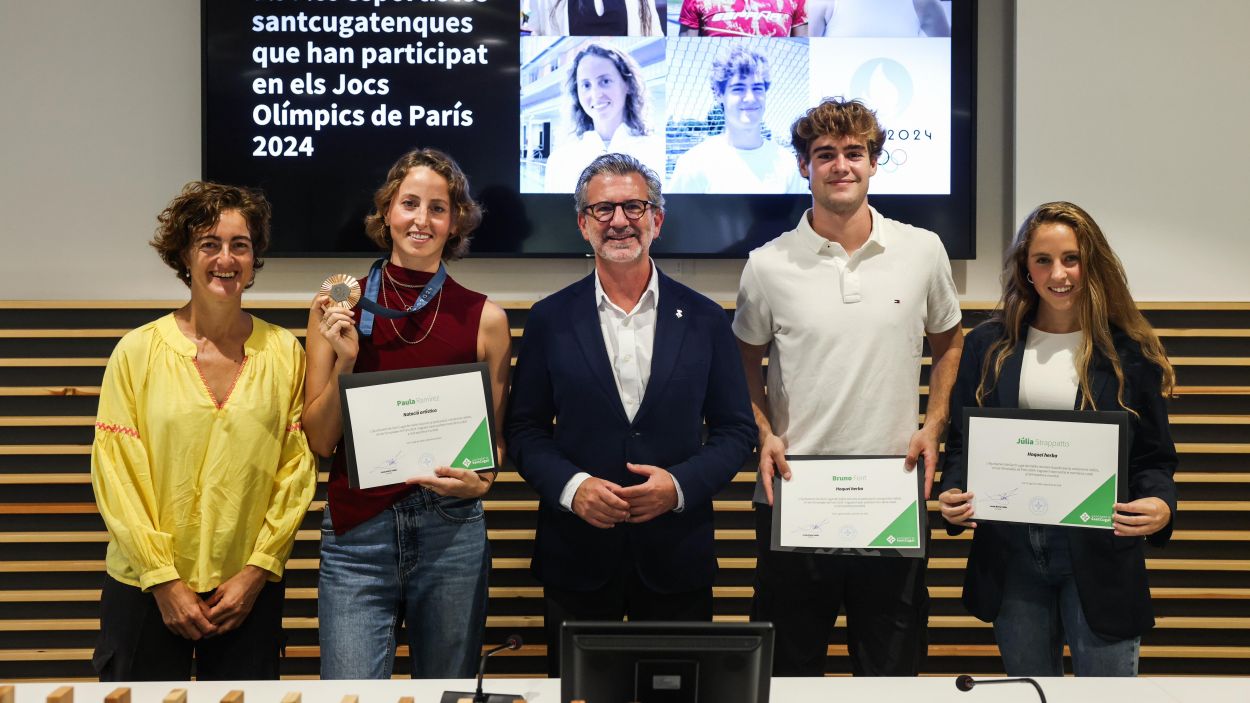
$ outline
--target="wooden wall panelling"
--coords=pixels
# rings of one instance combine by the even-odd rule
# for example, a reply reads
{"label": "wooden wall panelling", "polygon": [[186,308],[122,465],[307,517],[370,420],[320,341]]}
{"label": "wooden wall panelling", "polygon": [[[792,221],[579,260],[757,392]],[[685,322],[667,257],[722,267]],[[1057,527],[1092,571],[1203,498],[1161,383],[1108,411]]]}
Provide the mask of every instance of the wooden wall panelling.
{"label": "wooden wall panelling", "polygon": [[[0,301],[0,679],[91,678],[90,657],[98,625],[98,599],[107,536],[94,504],[89,481],[89,454],[99,383],[108,354],[124,332],[166,313],[175,303]],[[1250,670],[1250,369],[1250,304],[1231,303],[1146,305],[1177,368],[1180,395],[1170,403],[1172,430],[1181,454],[1179,484],[1181,504],[1172,545],[1162,550],[1148,549],[1148,563],[1158,626],[1143,639],[1142,674],[1243,674]],[[544,668],[541,589],[528,573],[537,498],[513,471],[505,471],[487,500],[488,527],[493,559],[487,640],[493,642],[518,631],[528,643],[521,651],[502,654],[491,666],[500,675],[538,675]],[[958,600],[969,539],[946,536],[930,503],[933,554],[928,577],[932,602],[927,673],[1002,673],[990,628],[967,615]],[[714,591],[717,619],[744,620],[749,607],[755,555],[750,500],[754,479],[753,467],[746,467],[716,501],[717,549],[722,568]],[[283,675],[306,678],[317,674],[316,581],[320,512],[325,491],[322,485],[297,538],[289,568],[285,621],[289,640]],[[305,304],[295,302],[254,305],[257,314],[303,335]],[[829,643],[830,671],[850,671],[841,619]],[[520,340],[529,303],[507,304],[513,336]],[[965,326],[970,327],[984,317],[987,305],[966,305]],[[927,363],[919,382],[922,401],[927,400]],[[401,656],[397,673],[408,670]]]}

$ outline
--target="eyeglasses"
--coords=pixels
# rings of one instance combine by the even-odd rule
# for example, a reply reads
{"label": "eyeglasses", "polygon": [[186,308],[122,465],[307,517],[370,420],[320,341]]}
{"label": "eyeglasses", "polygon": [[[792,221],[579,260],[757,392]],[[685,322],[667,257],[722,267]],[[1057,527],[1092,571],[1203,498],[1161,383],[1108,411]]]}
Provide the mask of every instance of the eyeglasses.
{"label": "eyeglasses", "polygon": [[621,208],[626,218],[630,220],[638,220],[645,214],[648,208],[655,205],[649,201],[636,199],[632,199],[621,202],[610,202],[606,201],[595,203],[583,208],[584,212],[600,222],[608,222],[612,220],[618,207]]}

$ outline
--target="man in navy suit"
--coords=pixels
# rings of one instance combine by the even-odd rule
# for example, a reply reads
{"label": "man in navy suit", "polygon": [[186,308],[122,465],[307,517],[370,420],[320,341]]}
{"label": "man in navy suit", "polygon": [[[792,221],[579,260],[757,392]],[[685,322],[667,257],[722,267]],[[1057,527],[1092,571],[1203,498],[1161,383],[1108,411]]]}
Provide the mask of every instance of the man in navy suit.
{"label": "man in navy suit", "polygon": [[659,272],[647,253],[665,218],[659,177],[635,159],[619,153],[597,157],[581,174],[575,192],[579,230],[595,252],[595,272],[534,305],[529,315],[514,374],[505,430],[508,450],[522,476],[541,496],[532,572],[544,586],[549,674],[559,675],[559,628],[564,620],[711,620],[714,571],[712,499],[744,465],[757,435],[743,370],[725,311],[712,301]]}

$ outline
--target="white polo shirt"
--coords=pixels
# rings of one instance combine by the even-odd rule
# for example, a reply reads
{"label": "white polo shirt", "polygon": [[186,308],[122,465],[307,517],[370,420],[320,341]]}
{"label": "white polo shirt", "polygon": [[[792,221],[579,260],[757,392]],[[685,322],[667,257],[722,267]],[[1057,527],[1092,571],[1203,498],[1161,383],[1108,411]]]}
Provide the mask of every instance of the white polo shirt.
{"label": "white polo shirt", "polygon": [[[739,339],[753,345],[772,344],[766,378],[771,425],[791,454],[905,455],[909,439],[918,427],[920,369],[924,334],[945,332],[961,322],[961,312],[948,258],[941,240],[934,233],[883,217],[871,207],[872,231],[869,240],[852,255],[812,230],[806,213],[796,228],[751,252],[741,278],[733,329]],[[757,484],[756,501],[763,501],[762,488]]]}

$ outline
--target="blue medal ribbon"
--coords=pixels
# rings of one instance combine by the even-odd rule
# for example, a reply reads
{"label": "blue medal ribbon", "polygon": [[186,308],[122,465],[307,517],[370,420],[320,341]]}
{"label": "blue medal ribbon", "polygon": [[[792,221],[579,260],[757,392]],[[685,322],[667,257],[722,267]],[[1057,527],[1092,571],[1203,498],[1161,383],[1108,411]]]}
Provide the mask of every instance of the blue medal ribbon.
{"label": "blue medal ribbon", "polygon": [[378,260],[372,265],[366,283],[364,293],[359,303],[362,310],[359,331],[363,336],[371,336],[375,315],[393,319],[398,319],[417,313],[427,306],[440,291],[447,279],[446,267],[440,262],[437,272],[425,286],[412,305],[405,310],[394,310],[377,303],[382,283],[383,270],[387,260],[383,258]]}

